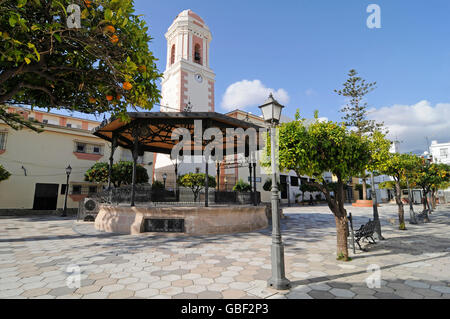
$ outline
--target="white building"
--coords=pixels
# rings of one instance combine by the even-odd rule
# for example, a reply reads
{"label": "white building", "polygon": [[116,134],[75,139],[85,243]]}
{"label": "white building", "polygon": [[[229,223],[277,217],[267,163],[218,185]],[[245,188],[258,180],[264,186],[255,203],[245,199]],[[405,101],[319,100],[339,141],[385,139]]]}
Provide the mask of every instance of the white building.
{"label": "white building", "polygon": [[432,158],[433,162],[436,163],[440,163],[449,164],[450,166],[450,142],[444,143],[439,143],[435,140],[431,142],[430,151]]}

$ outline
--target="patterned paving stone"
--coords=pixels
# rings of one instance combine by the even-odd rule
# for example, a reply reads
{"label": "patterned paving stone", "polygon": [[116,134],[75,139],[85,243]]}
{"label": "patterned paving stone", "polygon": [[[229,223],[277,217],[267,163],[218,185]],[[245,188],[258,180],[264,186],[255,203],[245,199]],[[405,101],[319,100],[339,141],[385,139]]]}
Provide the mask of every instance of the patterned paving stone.
{"label": "patterned paving stone", "polygon": [[76,294],[85,295],[97,292],[102,288],[102,286],[90,285],[91,286],[86,286],[78,288],[75,292]]}
{"label": "patterned paving stone", "polygon": [[126,287],[124,285],[116,284],[112,284],[114,285],[110,285],[104,286],[102,287],[101,291],[104,292],[110,293],[122,290]]}
{"label": "patterned paving stone", "polygon": [[104,292],[94,292],[96,293],[87,294],[82,296],[82,299],[106,299],[108,297],[108,293]]}
{"label": "patterned paving stone", "polygon": [[[325,206],[284,208],[284,212],[289,218],[281,222],[286,245],[285,250],[286,274],[295,284],[288,295],[267,289],[267,280],[270,274],[270,229],[245,234],[245,238],[234,235],[222,235],[178,238],[161,236],[114,236],[97,232],[91,224],[77,223],[69,219],[63,220],[44,217],[32,218],[33,233],[48,239],[38,241],[8,242],[8,238],[29,237],[30,220],[22,218],[0,218],[0,229],[5,226],[16,228],[12,237],[9,233],[0,233],[0,298],[63,298],[127,298],[132,293],[149,289],[157,290],[155,295],[148,297],[133,295],[129,298],[193,298],[207,293],[214,298],[226,298],[228,290],[243,296],[239,298],[302,298],[349,298],[349,294],[354,294],[353,298],[449,298],[450,258],[450,234],[448,220],[450,216],[450,206],[436,211],[433,215],[432,223],[425,225],[410,225],[407,232],[400,232],[387,221],[391,218],[396,218],[396,205],[383,204],[380,208],[383,231],[388,240],[369,247],[369,252],[357,251],[352,261],[345,264],[335,260],[335,247],[336,243],[334,219]],[[63,295],[69,273],[66,267],[73,263],[82,267],[81,287]],[[382,288],[369,289],[364,281],[369,274],[366,269],[369,264],[381,265]],[[361,225],[371,214],[371,208],[351,208],[356,225]],[[120,290],[107,292],[100,289],[112,290],[107,286],[124,287]],[[347,291],[346,296],[337,296],[330,291],[343,295],[340,290]],[[219,291],[208,291],[209,286]],[[41,292],[32,289],[47,289]],[[25,297],[21,294],[34,295]]]}
{"label": "patterned paving stone", "polygon": [[402,297],[396,294],[390,293],[386,293],[378,292],[374,294],[374,298],[375,297],[379,299],[403,299]]}
{"label": "patterned paving stone", "polygon": [[313,298],[316,299],[334,299],[336,296],[327,291],[321,290],[313,290],[307,293],[307,294]]}
{"label": "patterned paving stone", "polygon": [[450,287],[448,286],[431,286],[431,289],[438,292],[445,294],[450,294]]}
{"label": "patterned paving stone", "polygon": [[135,292],[135,296],[137,297],[148,298],[155,296],[159,294],[159,290],[157,289],[150,288],[146,288],[146,289],[139,290]]}
{"label": "patterned paving stone", "polygon": [[206,291],[198,293],[198,299],[222,299],[223,297],[223,295],[221,293],[213,291]]}
{"label": "patterned paving stone", "polygon": [[33,298],[31,297],[36,297],[41,295],[45,295],[51,290],[48,288],[34,288],[36,289],[24,290],[26,291],[21,294],[24,297]]}
{"label": "patterned paving stone", "polygon": [[[337,297],[350,298],[354,297],[355,295],[355,293],[350,290],[346,289],[336,288],[332,288],[329,292],[332,294]],[[350,285],[349,287],[351,287]]]}
{"label": "patterned paving stone", "polygon": [[125,299],[130,298],[134,296],[135,292],[131,290],[123,289],[109,294],[108,299]]}
{"label": "patterned paving stone", "polygon": [[56,297],[66,295],[72,294],[75,290],[78,290],[75,288],[62,287],[60,288],[53,289],[48,292],[48,295],[51,295]]}

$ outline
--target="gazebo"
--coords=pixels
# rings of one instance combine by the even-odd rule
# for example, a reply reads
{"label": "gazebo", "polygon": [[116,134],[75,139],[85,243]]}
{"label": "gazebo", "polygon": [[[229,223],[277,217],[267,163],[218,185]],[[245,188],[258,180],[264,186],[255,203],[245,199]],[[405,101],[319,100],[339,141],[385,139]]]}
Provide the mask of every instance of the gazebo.
{"label": "gazebo", "polygon": [[[221,114],[212,112],[129,112],[127,121],[117,118],[111,118],[93,130],[93,134],[111,143],[111,155],[109,159],[109,190],[111,185],[111,170],[114,152],[118,146],[131,150],[133,159],[133,173],[131,191],[131,206],[114,205],[110,202],[99,204],[98,212],[95,222],[96,229],[107,232],[137,234],[145,232],[180,232],[193,235],[230,233],[252,231],[268,227],[267,211],[265,206],[249,205],[215,205],[209,208],[208,201],[208,156],[214,156],[212,152],[208,153],[211,149],[224,151],[228,150],[227,155],[231,154],[244,153],[249,156],[259,148],[260,134],[250,135],[257,132],[262,128],[257,125]],[[183,150],[183,156],[204,156],[206,169],[205,192],[205,207],[198,206],[176,205],[168,205],[156,206],[152,204],[135,206],[136,170],[137,158],[146,151],[166,154],[170,154],[175,146],[181,142],[191,147],[187,155]],[[208,133],[209,128],[213,130],[224,139],[202,140],[217,135]],[[180,135],[172,140],[172,133],[177,129],[184,129],[185,135]],[[253,173],[253,187],[256,192],[256,179]],[[239,137],[235,137],[237,128]],[[255,172],[256,163],[252,163]]]}
{"label": "gazebo", "polygon": [[[224,152],[231,152],[235,154],[246,152],[245,156],[255,158],[251,151],[259,150],[260,140],[260,134],[255,134],[254,139],[247,135],[242,138],[230,137],[227,130],[244,129],[242,130],[254,129],[256,133],[263,128],[255,124],[240,120],[215,112],[128,112],[128,122],[113,116],[92,131],[93,134],[112,143],[109,161],[109,177],[108,188],[111,189],[111,170],[115,150],[119,146],[131,150],[133,159],[133,169],[131,199],[131,206],[135,206],[136,165],[138,157],[147,151],[156,153],[171,154],[173,148],[181,141],[176,139],[172,139],[173,132],[178,129],[183,129],[190,133],[191,141],[181,140],[191,150],[191,155],[183,152],[183,156],[205,156],[204,151],[210,140],[203,140],[204,132],[209,129],[217,129],[223,136],[222,145],[218,145],[216,140],[215,149],[220,149]],[[256,162],[249,163],[250,176],[253,175],[252,188],[256,194]],[[208,207],[208,164],[209,158],[205,158],[205,169],[206,173],[205,188],[205,206]],[[251,165],[253,165],[253,174]]]}

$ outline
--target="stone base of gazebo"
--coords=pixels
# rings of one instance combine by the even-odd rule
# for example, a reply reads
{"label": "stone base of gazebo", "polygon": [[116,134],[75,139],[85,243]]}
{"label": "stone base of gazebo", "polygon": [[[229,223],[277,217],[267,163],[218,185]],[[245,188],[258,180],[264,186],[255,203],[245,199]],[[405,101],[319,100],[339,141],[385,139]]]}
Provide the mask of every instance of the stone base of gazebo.
{"label": "stone base of gazebo", "polygon": [[119,206],[101,205],[97,216],[95,220],[95,228],[101,231],[124,234],[138,234],[148,232],[177,232],[191,235],[222,234],[255,231],[268,227],[268,220],[266,214],[265,206],[224,206],[202,207],[150,207],[138,206],[134,207],[126,206]]}

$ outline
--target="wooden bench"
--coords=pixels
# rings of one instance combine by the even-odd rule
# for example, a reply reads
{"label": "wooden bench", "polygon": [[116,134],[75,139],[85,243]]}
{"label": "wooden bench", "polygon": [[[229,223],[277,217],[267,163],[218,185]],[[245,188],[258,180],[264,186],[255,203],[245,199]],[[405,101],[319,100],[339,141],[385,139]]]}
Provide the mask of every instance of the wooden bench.
{"label": "wooden bench", "polygon": [[355,232],[355,241],[358,245],[360,250],[364,251],[368,251],[366,249],[362,249],[361,244],[360,246],[360,241],[363,240],[372,239],[371,243],[376,244],[376,243],[373,237],[375,229],[375,222],[369,219],[369,222],[363,225],[357,230]]}

